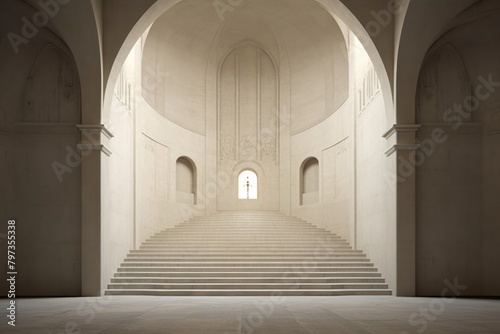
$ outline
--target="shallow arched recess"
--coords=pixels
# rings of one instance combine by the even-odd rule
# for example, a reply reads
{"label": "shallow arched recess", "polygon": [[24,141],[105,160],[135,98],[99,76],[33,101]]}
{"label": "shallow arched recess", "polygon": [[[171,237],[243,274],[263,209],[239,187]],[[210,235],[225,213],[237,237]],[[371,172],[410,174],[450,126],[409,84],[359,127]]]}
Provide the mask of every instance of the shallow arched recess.
{"label": "shallow arched recess", "polygon": [[196,194],[197,196],[197,175],[196,166],[192,160],[186,157],[179,157],[176,162],[176,195],[177,201],[182,203],[196,205],[197,201]]}
{"label": "shallow arched recess", "polygon": [[300,204],[305,205],[319,202],[319,163],[318,158],[312,157],[305,160],[302,164],[300,170]]}
{"label": "shallow arched recess", "polygon": [[419,79],[417,91],[417,124],[446,122],[458,116],[468,123],[471,119],[471,114],[463,116],[458,114],[455,106],[463,103],[465,98],[471,95],[472,92],[468,74],[462,59],[454,47],[448,43],[436,49],[431,51],[425,61]]}
{"label": "shallow arched recess", "polygon": [[51,44],[47,44],[42,50],[37,58],[29,76],[25,97],[25,103],[23,117],[23,122],[42,122],[49,123],[53,122],[62,123],[78,123],[80,120],[80,91],[78,78],[74,64],[66,54],[62,50]]}

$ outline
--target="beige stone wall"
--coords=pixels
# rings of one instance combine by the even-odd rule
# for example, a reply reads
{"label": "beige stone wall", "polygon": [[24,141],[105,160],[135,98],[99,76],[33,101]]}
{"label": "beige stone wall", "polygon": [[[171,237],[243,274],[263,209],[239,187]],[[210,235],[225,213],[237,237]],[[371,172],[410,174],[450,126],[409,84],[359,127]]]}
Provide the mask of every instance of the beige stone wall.
{"label": "beige stone wall", "polygon": [[[0,101],[0,155],[1,191],[0,217],[2,224],[0,235],[0,250],[5,256],[0,256],[0,268],[5,274],[9,271],[7,265],[7,220],[16,219],[16,270],[21,274],[17,277],[16,286],[20,296],[77,296],[81,294],[81,155],[77,148],[80,138],[80,133],[76,126],[81,120],[80,82],[73,56],[61,39],[49,30],[40,31],[37,38],[19,46],[17,51],[6,37],[9,32],[18,32],[23,28],[21,18],[25,15],[33,15],[34,10],[23,3],[5,2],[0,7],[0,29],[2,62],[0,66],[0,85],[2,89]],[[0,285],[4,296],[8,291],[6,280],[1,280]],[[8,6],[10,10],[6,12],[4,6]]]}
{"label": "beige stone wall", "polygon": [[[500,73],[496,65],[498,61],[498,46],[493,42],[500,31],[497,13],[485,16],[481,21],[470,22],[459,28],[443,35],[429,50],[420,80],[427,80],[429,72],[434,76],[430,89],[419,88],[417,97],[427,103],[417,104],[419,115],[426,113],[429,102],[423,97],[430,96],[435,100],[433,110],[438,112],[439,116],[431,121],[425,119],[418,134],[420,141],[427,141],[421,152],[425,153],[425,162],[417,167],[417,294],[422,295],[433,295],[442,290],[444,279],[457,277],[460,282],[468,287],[464,294],[473,296],[498,294],[499,290],[494,284],[500,277],[498,262],[492,254],[499,253],[498,237],[499,233],[498,212],[499,175],[497,171],[500,158],[498,154],[498,133],[500,125],[497,109],[500,99],[498,88]],[[454,66],[453,75],[461,74],[452,81],[447,74],[439,72],[443,67],[437,57],[448,62],[448,67]],[[429,143],[434,129],[443,132],[441,143]],[[492,3],[483,3],[472,10],[488,14]],[[445,76],[448,78],[446,88],[431,88]],[[459,20],[471,18],[472,12],[464,12]],[[472,112],[468,112],[471,100],[473,104]],[[477,31],[489,31],[478,35]],[[450,51],[455,59],[450,59]],[[461,86],[467,89],[456,89]]]}
{"label": "beige stone wall", "polygon": [[[292,214],[305,219],[309,222],[328,229],[348,239],[353,241],[353,210],[354,206],[353,179],[354,171],[353,164],[352,115],[353,107],[352,102],[348,101],[329,118],[317,126],[292,137],[291,142],[292,151],[291,166],[291,200]],[[317,201],[307,201],[302,204],[300,200],[301,194],[301,167],[305,160],[311,157],[318,159],[319,163],[319,185]]]}
{"label": "beige stone wall", "polygon": [[[189,131],[167,120],[145,103],[140,115],[138,113],[136,152],[136,203],[137,207],[136,226],[136,246],[155,233],[166,228],[174,226],[188,219],[193,215],[203,212],[207,201],[213,200],[205,191],[205,137]],[[183,201],[178,200],[176,181],[176,164],[178,157],[187,157],[195,163],[197,174],[196,205],[188,204]]]}
{"label": "beige stone wall", "polygon": [[353,114],[355,121],[355,192],[356,196],[355,209],[354,243],[356,248],[364,250],[367,254],[377,265],[391,287],[395,290],[396,284],[396,245],[395,220],[393,215],[395,203],[394,195],[395,189],[390,182],[396,173],[391,168],[391,159],[384,154],[387,149],[387,141],[383,136],[387,130],[388,118],[381,88],[377,82],[378,76],[368,55],[356,38],[351,36],[351,49],[352,72],[351,76],[353,83],[352,91],[355,99]]}
{"label": "beige stone wall", "polygon": [[136,71],[135,60],[140,55],[140,50],[134,49],[128,58],[116,87],[110,116],[109,129],[114,136],[109,142],[109,148],[112,153],[109,157],[102,155],[101,162],[102,202],[102,219],[107,223],[102,225],[101,232],[101,287],[105,287],[123,259],[130,250],[134,248],[136,219],[135,191],[136,192],[134,153],[135,147],[135,115],[139,109],[134,93],[137,89],[136,76],[141,73]]}

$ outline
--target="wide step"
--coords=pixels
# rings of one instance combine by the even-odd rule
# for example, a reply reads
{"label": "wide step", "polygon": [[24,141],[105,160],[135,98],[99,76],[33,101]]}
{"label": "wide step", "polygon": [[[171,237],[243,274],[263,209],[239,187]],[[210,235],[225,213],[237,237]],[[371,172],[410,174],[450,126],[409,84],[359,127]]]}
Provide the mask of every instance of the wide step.
{"label": "wide step", "polygon": [[164,290],[160,289],[151,289],[147,290],[135,289],[137,290],[127,289],[122,290],[118,289],[108,289],[105,294],[110,295],[141,296],[272,296],[276,297],[277,296],[376,296],[391,295],[392,291],[385,289],[370,289],[366,290],[360,289],[340,289],[336,290],[332,289],[320,290],[296,289],[282,290],[265,290],[249,289],[234,290],[230,289],[224,290],[211,289],[213,290],[195,289],[178,290],[172,289],[168,289]]}

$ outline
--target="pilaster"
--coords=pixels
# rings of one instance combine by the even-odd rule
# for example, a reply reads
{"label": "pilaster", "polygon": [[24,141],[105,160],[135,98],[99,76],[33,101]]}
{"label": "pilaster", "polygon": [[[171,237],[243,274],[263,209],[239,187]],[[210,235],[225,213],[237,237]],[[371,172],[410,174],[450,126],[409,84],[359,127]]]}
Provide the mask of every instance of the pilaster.
{"label": "pilaster", "polygon": [[84,124],[76,126],[82,132],[82,141],[78,146],[82,159],[82,296],[100,296],[104,287],[101,286],[101,223],[103,220],[103,210],[106,206],[106,197],[102,190],[106,188],[106,181],[105,172],[108,160],[112,153],[109,148],[110,141],[113,136],[109,130],[103,125]]}
{"label": "pilaster", "polygon": [[[415,297],[416,277],[416,190],[415,160],[416,152],[419,147],[416,140],[417,131],[420,129],[420,125],[412,124],[397,124],[384,134],[384,138],[387,140],[388,148],[385,153],[393,166],[396,173],[387,179],[391,183],[391,187],[395,192],[395,207],[396,247],[395,251],[396,257],[396,280],[395,295],[400,296]],[[414,168],[407,168],[413,165]]]}

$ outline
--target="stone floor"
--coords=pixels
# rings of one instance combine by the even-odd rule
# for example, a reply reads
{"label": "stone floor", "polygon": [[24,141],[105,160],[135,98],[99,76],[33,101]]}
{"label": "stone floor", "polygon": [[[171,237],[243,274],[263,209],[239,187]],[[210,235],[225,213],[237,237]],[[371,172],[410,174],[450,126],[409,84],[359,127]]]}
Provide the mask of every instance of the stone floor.
{"label": "stone floor", "polygon": [[306,333],[310,334],[375,333],[379,334],[442,333],[500,333],[500,300],[451,299],[375,297],[287,297],[279,299],[268,297],[110,297],[96,298],[17,299],[16,327],[8,326],[5,314],[8,301],[4,298],[0,302],[3,316],[0,325],[0,333],[44,333],[48,334],[107,333],[127,334],[132,333],[184,333],[188,334],[231,333],[251,334],[256,333],[285,334]]}

